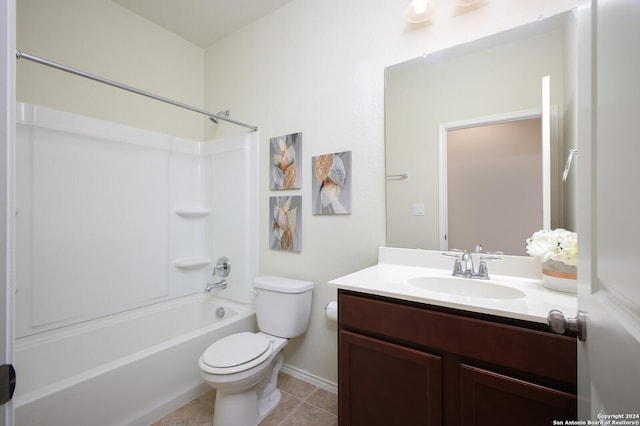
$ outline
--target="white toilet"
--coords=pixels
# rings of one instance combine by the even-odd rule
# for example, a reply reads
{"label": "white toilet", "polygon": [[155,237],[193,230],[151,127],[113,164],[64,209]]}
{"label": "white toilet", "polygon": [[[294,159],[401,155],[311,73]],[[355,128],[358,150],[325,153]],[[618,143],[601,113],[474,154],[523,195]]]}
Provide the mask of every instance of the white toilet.
{"label": "white toilet", "polygon": [[267,416],[279,403],[281,395],[276,386],[278,374],[283,362],[282,350],[290,338],[301,335],[306,331],[310,317],[313,282],[270,276],[265,276],[254,279],[254,287],[257,292],[256,301],[256,317],[260,333],[241,332],[225,337],[210,345],[200,358],[199,365],[203,379],[211,386],[217,389],[213,424],[217,426],[255,426]]}

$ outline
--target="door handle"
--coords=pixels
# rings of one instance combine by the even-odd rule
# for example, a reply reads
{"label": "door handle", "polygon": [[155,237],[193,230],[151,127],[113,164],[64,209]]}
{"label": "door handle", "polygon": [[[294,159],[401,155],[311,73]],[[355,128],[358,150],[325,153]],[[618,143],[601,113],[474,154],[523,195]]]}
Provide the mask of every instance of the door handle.
{"label": "door handle", "polygon": [[550,311],[547,318],[548,324],[552,331],[558,334],[564,334],[567,330],[576,331],[580,341],[585,341],[587,332],[586,327],[586,314],[580,310],[576,318],[566,318],[562,312],[554,309]]}
{"label": "door handle", "polygon": [[13,396],[16,384],[16,374],[13,365],[9,364],[4,364],[0,366],[0,405],[3,405],[11,400]]}

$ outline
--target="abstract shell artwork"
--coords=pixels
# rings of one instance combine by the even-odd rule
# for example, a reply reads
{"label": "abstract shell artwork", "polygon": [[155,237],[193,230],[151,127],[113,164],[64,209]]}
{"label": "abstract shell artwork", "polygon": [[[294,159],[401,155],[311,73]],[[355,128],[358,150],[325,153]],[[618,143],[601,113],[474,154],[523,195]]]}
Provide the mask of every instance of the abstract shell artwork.
{"label": "abstract shell artwork", "polygon": [[313,179],[312,191],[313,195],[312,204],[312,213],[315,215],[326,215],[347,214],[351,214],[351,151],[335,153],[317,156],[312,158]]}
{"label": "abstract shell artwork", "polygon": [[301,215],[302,196],[284,196],[282,197],[270,197],[270,213],[271,233],[269,241],[270,248],[286,251],[301,252],[301,230],[302,226]]}
{"label": "abstract shell artwork", "polygon": [[270,138],[270,156],[271,160],[270,189],[274,190],[301,189],[301,153],[302,133],[295,133],[283,136]]}

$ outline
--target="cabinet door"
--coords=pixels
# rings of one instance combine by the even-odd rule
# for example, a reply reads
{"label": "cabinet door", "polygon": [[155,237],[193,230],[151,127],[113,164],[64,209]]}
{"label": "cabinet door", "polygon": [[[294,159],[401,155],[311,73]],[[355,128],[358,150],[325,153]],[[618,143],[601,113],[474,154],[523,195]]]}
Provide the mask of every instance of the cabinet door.
{"label": "cabinet door", "polygon": [[553,420],[575,419],[577,410],[577,403],[575,395],[570,394],[524,381],[466,365],[461,365],[460,377],[461,391],[461,409],[462,425],[492,426],[507,425],[529,425],[536,426],[553,424]]}
{"label": "cabinet door", "polygon": [[442,421],[442,370],[440,357],[380,340],[341,330],[339,334],[339,409],[340,425],[345,426],[399,425],[405,426],[416,425],[440,425]]}

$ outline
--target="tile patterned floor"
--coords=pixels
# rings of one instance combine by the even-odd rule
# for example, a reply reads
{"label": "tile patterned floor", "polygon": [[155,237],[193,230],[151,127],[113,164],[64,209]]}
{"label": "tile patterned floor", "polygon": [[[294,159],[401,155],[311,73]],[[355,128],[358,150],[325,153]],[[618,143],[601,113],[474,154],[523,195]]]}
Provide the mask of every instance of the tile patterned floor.
{"label": "tile patterned floor", "polygon": [[[274,411],[260,423],[260,426],[327,426],[338,425],[337,416],[337,395],[286,374],[279,373],[278,386],[282,393],[282,399]],[[150,426],[212,426],[215,398],[215,390],[211,390],[197,398]]]}

